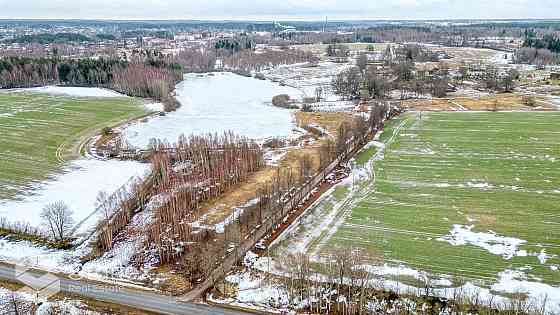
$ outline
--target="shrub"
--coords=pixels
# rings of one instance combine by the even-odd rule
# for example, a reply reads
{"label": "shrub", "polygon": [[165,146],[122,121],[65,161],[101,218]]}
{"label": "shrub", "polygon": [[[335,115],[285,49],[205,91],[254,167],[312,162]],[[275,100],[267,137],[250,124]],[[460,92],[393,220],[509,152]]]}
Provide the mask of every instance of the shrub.
{"label": "shrub", "polygon": [[104,127],[101,131],[102,136],[109,136],[113,132],[112,128],[108,127]]}
{"label": "shrub", "polygon": [[290,104],[290,99],[289,95],[285,94],[279,94],[281,95],[277,95],[272,98],[272,104],[275,106],[287,108]]}
{"label": "shrub", "polygon": [[302,106],[301,111],[304,112],[312,112],[313,110],[310,104],[304,103]]}
{"label": "shrub", "polygon": [[181,105],[179,101],[174,97],[172,96],[168,96],[170,97],[167,97],[162,101],[164,110],[166,112],[172,112],[178,109]]}
{"label": "shrub", "polygon": [[318,100],[317,99],[316,97],[304,97],[303,99],[303,103],[309,104],[310,103],[314,103]]}
{"label": "shrub", "polygon": [[525,106],[532,107],[536,107],[536,101],[535,97],[529,96],[524,96],[523,99],[523,103]]}

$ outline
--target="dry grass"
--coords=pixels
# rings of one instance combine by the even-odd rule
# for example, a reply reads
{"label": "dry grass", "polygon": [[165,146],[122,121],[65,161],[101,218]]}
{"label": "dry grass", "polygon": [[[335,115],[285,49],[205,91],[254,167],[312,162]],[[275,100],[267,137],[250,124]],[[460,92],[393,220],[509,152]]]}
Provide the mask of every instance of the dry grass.
{"label": "dry grass", "polygon": [[154,272],[166,279],[158,288],[158,289],[176,296],[184,294],[190,291],[193,287],[191,283],[183,276],[173,271],[169,265],[159,266]]}
{"label": "dry grass", "polygon": [[7,281],[0,281],[0,288],[2,288],[6,289],[10,291],[16,291],[22,288],[24,286],[22,285]]}
{"label": "dry grass", "polygon": [[342,121],[349,120],[352,116],[352,114],[343,112],[329,113],[331,112],[296,112],[295,114],[297,126],[302,127],[311,124],[319,125],[324,128],[332,135],[336,135],[338,128]]}
{"label": "dry grass", "polygon": [[486,227],[490,229],[496,226],[497,219],[495,215],[487,214],[479,214],[473,216],[476,221],[478,225]]}
{"label": "dry grass", "polygon": [[[460,104],[464,107],[470,110],[494,110],[495,108],[498,110],[531,110],[535,109],[524,104],[523,95],[510,93],[505,93],[492,96],[488,96],[479,98],[457,98],[453,101]],[[553,108],[544,104],[538,104],[537,107],[543,107],[537,109],[543,110],[548,109],[552,110]],[[542,98],[536,98],[536,100],[542,101]]]}
{"label": "dry grass", "polygon": [[536,97],[537,107],[527,107],[524,103],[523,95],[512,93],[502,93],[489,96],[483,96],[478,98],[466,97],[461,97],[437,99],[425,100],[408,100],[403,103],[409,108],[418,111],[453,111],[462,110],[462,107],[467,110],[480,111],[500,111],[523,110],[531,111],[532,110],[555,110],[555,108],[541,97]]}
{"label": "dry grass", "polygon": [[457,110],[457,108],[451,105],[447,99],[440,99],[420,100],[416,100],[412,99],[403,101],[403,105],[408,108],[419,111],[448,111]]}
{"label": "dry grass", "polygon": [[206,215],[205,220],[205,224],[215,224],[223,221],[230,214],[232,209],[246,203],[250,200],[255,197],[255,192],[264,184],[272,179],[275,173],[275,167],[266,167],[250,176],[248,180],[234,189],[227,191],[218,198],[207,201],[201,208],[200,213]]}
{"label": "dry grass", "polygon": [[[319,139],[315,143],[301,147],[288,148],[288,152],[278,163],[278,167],[272,166],[268,166],[252,175],[248,180],[237,187],[224,193],[220,198],[214,199],[207,202],[201,207],[200,213],[205,216],[204,223],[210,225],[216,224],[224,221],[231,213],[234,208],[245,204],[255,197],[255,192],[264,184],[271,181],[277,172],[277,168],[291,168],[296,175],[299,171],[300,158],[306,154],[311,156],[312,163],[314,170],[318,170],[319,166],[319,156],[318,149],[323,140]],[[338,127],[343,121],[350,119],[352,115],[348,113],[312,113],[296,112],[295,114],[297,125],[301,127],[308,124],[312,124],[319,125],[333,135],[336,135]]]}
{"label": "dry grass", "polygon": [[449,69],[457,69],[463,64],[472,64],[487,63],[494,56],[499,52],[493,51],[495,50],[477,48],[463,47],[439,47],[434,50],[439,50],[443,51],[448,54],[452,58],[447,60],[443,61]]}

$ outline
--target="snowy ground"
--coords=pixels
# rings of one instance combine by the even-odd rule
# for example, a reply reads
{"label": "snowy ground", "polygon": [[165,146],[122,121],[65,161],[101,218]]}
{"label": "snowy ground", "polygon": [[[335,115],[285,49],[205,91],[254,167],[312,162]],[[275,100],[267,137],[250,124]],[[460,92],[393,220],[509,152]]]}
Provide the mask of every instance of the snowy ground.
{"label": "snowy ground", "polygon": [[[12,199],[0,200],[0,217],[11,223],[24,223],[42,230],[47,229],[40,216],[41,211],[46,205],[60,201],[64,202],[73,212],[75,235],[82,241],[84,236],[89,236],[102,214],[96,210],[98,205],[98,196],[101,191],[109,195],[130,182],[131,178],[145,176],[149,168],[149,164],[131,161],[101,160],[88,156],[70,162],[66,162],[61,171],[55,173],[47,180],[30,184],[25,191]],[[74,250],[55,250],[36,245],[30,242],[9,240],[2,238],[0,242],[0,260],[20,263],[58,272],[73,273],[81,271],[80,257],[90,253],[87,241]],[[105,89],[93,88],[61,87],[50,86],[46,87],[16,90],[17,91],[28,91],[75,97],[124,97],[124,95]],[[160,110],[162,104],[147,105],[147,109]],[[94,267],[92,262],[83,273],[88,275]],[[126,253],[123,245],[117,248]],[[108,263],[105,259],[100,263]],[[100,274],[110,273],[99,271]]]}
{"label": "snowy ground", "polygon": [[52,86],[44,86],[46,87],[41,87],[22,89],[18,89],[14,91],[23,91],[40,93],[44,93],[54,95],[62,95],[76,97],[127,97],[127,96],[111,90],[107,89],[100,88],[80,87],[74,87]]}
{"label": "snowy ground", "polygon": [[[26,314],[45,315],[54,314],[77,315],[100,315],[100,313],[89,310],[88,308],[83,302],[66,298],[49,301],[36,300],[33,294],[27,292],[19,291],[15,292],[5,288],[0,288],[0,314]],[[35,303],[41,303],[41,305],[35,307]],[[17,306],[17,313],[16,311],[15,306]]]}
{"label": "snowy ground", "polygon": [[[549,314],[558,314],[560,310],[560,289],[546,284],[528,281],[525,277],[523,268],[512,270],[506,270],[498,274],[498,280],[490,286],[480,285],[474,281],[468,281],[458,285],[454,285],[451,277],[440,274],[439,278],[403,265],[392,265],[386,264],[373,266],[365,265],[356,267],[374,274],[373,279],[369,281],[369,285],[376,288],[382,287],[402,294],[419,295],[423,289],[400,282],[401,277],[408,279],[412,278],[422,283],[427,283],[432,289],[432,294],[441,297],[452,298],[458,294],[467,299],[477,298],[481,304],[492,303],[496,305],[511,305],[507,295],[523,293],[527,295],[531,304],[540,307],[545,300]],[[209,300],[218,303],[224,303],[259,310],[263,310],[286,313],[296,313],[294,306],[289,304],[286,289],[271,279],[269,275],[286,276],[290,274],[276,258],[261,257],[249,252],[245,259],[246,268],[231,274],[225,278],[227,282],[236,286],[233,296],[226,298],[219,298],[209,295]],[[327,275],[314,274],[310,276],[317,281],[327,281]],[[307,301],[300,301],[299,306],[307,305]]]}
{"label": "snowy ground", "polygon": [[[263,138],[274,136],[289,136],[294,125],[291,111],[270,106],[272,96],[283,93],[289,94],[294,98],[301,98],[301,91],[288,87],[282,87],[276,83],[248,78],[228,73],[212,75],[186,75],[186,80],[177,87],[178,99],[184,104],[179,110],[162,117],[156,117],[145,123],[130,126],[125,132],[132,143],[141,146],[146,145],[152,137],[164,138],[175,141],[179,135],[193,133],[231,131],[250,137]],[[40,213],[45,205],[58,201],[64,201],[74,213],[73,218],[79,226],[76,234],[85,236],[98,221],[100,213],[95,213],[99,192],[113,193],[133,177],[143,176],[150,165],[129,161],[101,160],[86,157],[67,164],[63,172],[53,175],[50,180],[32,185],[27,195],[19,195],[16,200],[0,200],[0,217],[6,217],[9,222],[24,222],[36,227],[42,227]],[[115,278],[131,280],[145,280],[144,271],[130,267],[131,260],[143,241],[142,236],[131,240],[126,238],[117,240],[114,248],[97,260],[81,265],[80,258],[91,251],[86,241],[77,249],[69,251],[48,249],[25,241],[0,240],[0,259],[30,265],[57,272],[78,273],[89,278]],[[46,87],[29,90],[45,93],[61,94],[79,97],[108,97],[117,96],[110,91],[99,89]],[[137,233],[141,236],[141,223],[150,219],[137,216],[134,220]],[[160,110],[160,104],[148,105],[148,109]]]}
{"label": "snowy ground", "polygon": [[51,180],[37,184],[32,189],[28,190],[28,195],[19,196],[17,200],[0,200],[0,217],[7,218],[9,222],[24,222],[36,227],[42,227],[40,213],[46,205],[59,201],[66,203],[73,212],[74,222],[79,223],[83,220],[88,220],[78,229],[78,233],[86,231],[97,222],[98,215],[89,218],[96,210],[96,199],[99,192],[103,191],[110,194],[119,188],[133,177],[143,176],[148,169],[150,165],[131,161],[122,161],[112,160],[104,161],[83,158],[69,163],[62,173],[53,176]]}
{"label": "snowy ground", "polygon": [[279,94],[287,94],[296,99],[300,99],[303,93],[293,88],[284,86],[268,81],[258,80],[229,73],[217,73],[212,75],[187,74],[184,81],[177,85],[177,99],[183,104],[178,110],[164,116],[154,117],[147,122],[134,124],[125,129],[124,133],[131,144],[138,147],[146,147],[152,138],[166,139],[171,142],[176,141],[181,134],[186,135],[232,131],[237,134],[257,139],[272,137],[288,136],[294,126],[292,115],[290,110],[278,108],[271,105],[272,98]]}
{"label": "snowy ground", "polygon": [[128,227],[115,238],[116,240],[112,249],[105,253],[99,258],[88,262],[84,264],[80,271],[80,275],[92,279],[101,279],[105,278],[139,282],[149,280],[149,273],[158,261],[155,257],[150,257],[143,255],[144,264],[137,267],[133,266],[133,257],[142,250],[145,240],[145,230],[152,221],[153,217],[153,210],[165,199],[157,196],[152,198],[147,205],[145,210],[135,215]]}
{"label": "snowy ground", "polygon": [[[61,171],[52,174],[48,180],[30,184],[25,191],[12,199],[0,200],[0,217],[10,223],[24,223],[42,230],[47,229],[40,216],[42,209],[48,204],[60,201],[64,202],[73,212],[73,217],[76,237],[88,236],[99,219],[101,214],[96,211],[98,194],[102,191],[110,195],[129,182],[132,177],[144,177],[150,165],[132,161],[100,160],[88,156],[70,162],[66,162]],[[27,241],[17,241],[0,238],[0,260],[29,265],[56,272],[63,272],[72,274],[81,270],[80,258],[88,254],[91,250],[87,241],[74,250],[55,250],[40,246]],[[38,88],[17,90],[68,96],[75,97],[124,97],[124,95],[108,90],[96,88],[57,87],[49,86]],[[158,104],[148,105],[148,108],[158,109]]]}
{"label": "snowy ground", "polygon": [[322,62],[315,66],[310,66],[307,64],[297,64],[284,66],[269,70],[264,72],[265,76],[271,80],[279,82],[298,89],[303,93],[304,97],[315,97],[317,87],[322,89],[322,101],[309,104],[314,111],[323,111],[330,112],[351,110],[356,106],[355,102],[342,100],[340,96],[335,94],[331,87],[332,79],[339,73],[351,67],[351,64],[345,63]]}

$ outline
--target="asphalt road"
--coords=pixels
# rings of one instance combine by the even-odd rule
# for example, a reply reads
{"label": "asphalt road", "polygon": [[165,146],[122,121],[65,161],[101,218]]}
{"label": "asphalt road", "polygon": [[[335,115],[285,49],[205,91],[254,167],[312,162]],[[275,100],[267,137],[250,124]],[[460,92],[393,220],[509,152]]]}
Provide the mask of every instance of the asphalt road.
{"label": "asphalt road", "polygon": [[87,280],[74,280],[58,274],[54,275],[41,271],[33,269],[21,269],[16,270],[15,266],[4,263],[0,263],[0,279],[4,279],[10,281],[23,284],[34,289],[39,289],[46,294],[50,289],[54,294],[58,291],[64,293],[68,293],[100,301],[103,301],[147,311],[163,314],[194,315],[244,315],[248,313],[193,303],[181,302],[174,297],[157,294],[140,290],[136,290],[114,284],[108,284]]}

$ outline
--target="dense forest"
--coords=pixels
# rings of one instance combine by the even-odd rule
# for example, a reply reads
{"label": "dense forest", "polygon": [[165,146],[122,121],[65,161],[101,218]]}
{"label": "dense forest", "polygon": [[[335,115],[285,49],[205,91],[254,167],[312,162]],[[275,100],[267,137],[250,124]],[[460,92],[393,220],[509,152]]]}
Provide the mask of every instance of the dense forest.
{"label": "dense forest", "polygon": [[560,53],[560,39],[554,34],[546,34],[541,37],[543,38],[538,38],[534,31],[525,31],[525,40],[523,46],[532,48],[541,49],[547,49],[555,53]]}
{"label": "dense forest", "polygon": [[33,58],[12,56],[0,58],[0,88],[23,88],[53,84],[62,85],[108,87],[130,96],[148,97],[165,101],[177,82],[182,79],[183,70],[181,65],[164,60],[148,59],[144,61],[129,62],[118,59],[104,58],[92,59]]}

